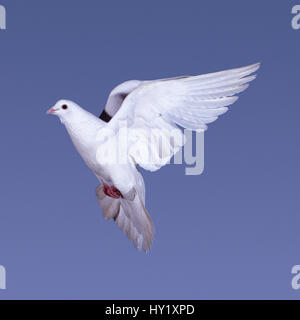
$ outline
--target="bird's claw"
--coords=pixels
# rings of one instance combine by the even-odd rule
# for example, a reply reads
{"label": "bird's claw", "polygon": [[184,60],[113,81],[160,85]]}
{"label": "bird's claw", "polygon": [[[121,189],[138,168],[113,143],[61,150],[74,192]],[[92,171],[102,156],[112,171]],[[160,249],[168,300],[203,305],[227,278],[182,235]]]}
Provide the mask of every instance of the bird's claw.
{"label": "bird's claw", "polygon": [[120,191],[116,188],[113,186],[104,185],[103,190],[106,195],[115,199],[118,199],[122,197],[122,195]]}

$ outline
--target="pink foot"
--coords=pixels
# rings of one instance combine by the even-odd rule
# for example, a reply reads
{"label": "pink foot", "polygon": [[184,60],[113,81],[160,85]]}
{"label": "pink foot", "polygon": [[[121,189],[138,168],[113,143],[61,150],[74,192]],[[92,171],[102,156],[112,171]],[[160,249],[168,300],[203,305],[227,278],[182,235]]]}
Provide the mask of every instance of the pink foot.
{"label": "pink foot", "polygon": [[116,188],[113,186],[104,185],[104,186],[103,190],[106,195],[113,198],[118,199],[123,196],[122,195],[121,192]]}

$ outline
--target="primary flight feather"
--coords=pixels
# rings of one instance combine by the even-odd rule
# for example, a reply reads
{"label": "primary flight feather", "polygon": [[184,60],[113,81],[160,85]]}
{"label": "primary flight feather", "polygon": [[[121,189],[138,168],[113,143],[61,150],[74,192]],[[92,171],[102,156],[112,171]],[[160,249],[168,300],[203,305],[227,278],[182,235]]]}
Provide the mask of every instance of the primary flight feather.
{"label": "primary flight feather", "polygon": [[[87,165],[93,172],[101,183],[96,192],[100,206],[106,219],[115,221],[133,242],[137,249],[146,251],[150,249],[154,235],[154,227],[150,216],[145,207],[145,188],[143,178],[137,168],[137,164],[147,170],[156,171],[169,162],[185,143],[184,135],[180,127],[199,132],[207,129],[207,124],[211,123],[228,110],[228,107],[238,99],[237,94],[245,90],[256,76],[252,74],[261,66],[257,63],[246,67],[197,76],[188,76],[150,81],[128,81],[116,87],[110,94],[105,108],[99,118],[88,112],[70,100],[60,100],[46,113],[57,115],[65,126],[75,147]],[[129,131],[131,139],[124,140],[125,133]],[[120,154],[124,155],[120,161]]]}

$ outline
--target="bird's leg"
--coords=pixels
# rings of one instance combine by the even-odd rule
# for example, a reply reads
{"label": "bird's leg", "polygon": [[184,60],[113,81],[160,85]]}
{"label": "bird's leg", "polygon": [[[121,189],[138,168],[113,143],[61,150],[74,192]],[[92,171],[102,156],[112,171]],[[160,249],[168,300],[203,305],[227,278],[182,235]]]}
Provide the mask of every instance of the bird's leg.
{"label": "bird's leg", "polygon": [[121,192],[116,188],[113,186],[109,186],[104,184],[103,190],[106,195],[113,198],[118,199],[123,196],[122,195]]}

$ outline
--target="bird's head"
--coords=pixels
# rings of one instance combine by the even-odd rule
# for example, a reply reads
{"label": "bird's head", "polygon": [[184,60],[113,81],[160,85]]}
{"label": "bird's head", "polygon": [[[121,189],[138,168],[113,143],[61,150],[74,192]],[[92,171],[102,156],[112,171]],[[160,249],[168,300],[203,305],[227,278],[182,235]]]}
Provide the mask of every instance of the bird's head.
{"label": "bird's head", "polygon": [[46,113],[47,114],[55,115],[59,117],[61,121],[62,121],[73,115],[80,107],[75,103],[71,101],[67,100],[59,100],[54,106],[49,109]]}

